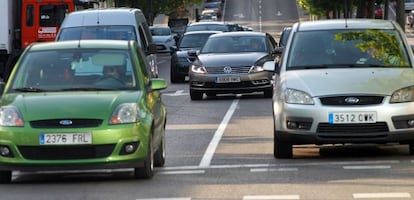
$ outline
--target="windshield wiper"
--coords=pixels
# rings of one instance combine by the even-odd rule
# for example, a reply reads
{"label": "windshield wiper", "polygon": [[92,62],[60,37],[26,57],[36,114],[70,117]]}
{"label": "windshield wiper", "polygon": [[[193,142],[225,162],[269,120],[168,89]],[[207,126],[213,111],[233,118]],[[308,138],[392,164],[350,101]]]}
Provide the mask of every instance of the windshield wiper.
{"label": "windshield wiper", "polygon": [[46,91],[46,90],[38,88],[32,87],[23,87],[21,88],[14,88],[15,91],[26,92],[42,92]]}

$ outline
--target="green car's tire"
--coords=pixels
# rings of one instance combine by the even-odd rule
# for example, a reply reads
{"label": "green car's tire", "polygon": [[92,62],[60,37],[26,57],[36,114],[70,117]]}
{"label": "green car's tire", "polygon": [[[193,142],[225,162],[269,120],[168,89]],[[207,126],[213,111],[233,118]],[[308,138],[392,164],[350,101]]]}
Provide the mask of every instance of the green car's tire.
{"label": "green car's tire", "polygon": [[157,150],[154,155],[154,166],[156,167],[160,167],[164,166],[166,158],[165,147],[165,128],[163,128],[163,132],[161,137],[162,137],[160,144]]}
{"label": "green car's tire", "polygon": [[150,136],[150,138],[148,142],[149,143],[148,146],[147,158],[145,159],[144,164],[142,167],[136,168],[134,170],[134,177],[137,178],[146,179],[150,179],[153,177],[154,173],[154,159],[152,149],[152,136]]}

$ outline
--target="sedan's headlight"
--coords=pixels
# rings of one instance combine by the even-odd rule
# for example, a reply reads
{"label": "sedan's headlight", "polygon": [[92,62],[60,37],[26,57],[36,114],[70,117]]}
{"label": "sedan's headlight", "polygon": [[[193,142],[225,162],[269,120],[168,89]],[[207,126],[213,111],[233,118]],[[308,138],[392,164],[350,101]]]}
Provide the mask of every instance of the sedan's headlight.
{"label": "sedan's headlight", "polygon": [[409,102],[413,102],[414,100],[414,86],[410,86],[410,87],[403,88],[396,91],[392,94],[391,98],[390,103],[396,103]]}
{"label": "sedan's headlight", "polygon": [[140,119],[138,107],[136,103],[123,103],[125,104],[120,104],[114,111],[109,121],[109,124],[117,124],[134,123],[139,121]]}
{"label": "sedan's headlight", "polygon": [[314,103],[314,102],[310,95],[305,92],[299,90],[291,89],[286,89],[285,92],[285,97],[286,103],[295,104],[300,104],[313,105]]}
{"label": "sedan's headlight", "polygon": [[262,65],[253,65],[250,70],[250,73],[260,72],[264,71],[264,69]]}
{"label": "sedan's headlight", "polygon": [[191,66],[191,71],[194,73],[202,74],[206,74],[207,72],[206,68],[203,66],[201,66],[194,64]]}
{"label": "sedan's headlight", "polygon": [[0,126],[9,126],[20,127],[24,126],[24,121],[17,107],[13,106],[4,106],[0,108]]}

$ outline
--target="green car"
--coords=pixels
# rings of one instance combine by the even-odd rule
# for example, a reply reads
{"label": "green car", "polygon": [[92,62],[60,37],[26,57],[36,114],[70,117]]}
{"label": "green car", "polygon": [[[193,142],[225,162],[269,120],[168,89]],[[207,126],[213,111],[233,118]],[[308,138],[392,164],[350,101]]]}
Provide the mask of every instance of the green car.
{"label": "green car", "polygon": [[159,91],[167,87],[166,81],[158,78],[151,78],[149,65],[137,43],[133,41],[81,40],[34,44],[28,47],[20,58],[3,90],[0,102],[0,183],[8,183],[12,181],[12,171],[67,170],[110,169],[133,168],[135,178],[152,178],[155,167],[163,166],[165,162],[165,139],[166,109]]}

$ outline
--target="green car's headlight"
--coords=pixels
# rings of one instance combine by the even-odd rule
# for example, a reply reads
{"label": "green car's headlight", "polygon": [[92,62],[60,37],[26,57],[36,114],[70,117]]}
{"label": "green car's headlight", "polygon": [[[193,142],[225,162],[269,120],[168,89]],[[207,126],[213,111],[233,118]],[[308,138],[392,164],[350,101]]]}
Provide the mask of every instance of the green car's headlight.
{"label": "green car's headlight", "polygon": [[414,86],[409,86],[411,87],[402,88],[394,92],[391,97],[390,103],[396,103],[409,102],[413,102],[414,100]]}
{"label": "green car's headlight", "polygon": [[16,127],[20,127],[24,126],[24,121],[17,107],[13,106],[4,106],[0,108],[0,126],[7,126],[12,127],[12,126]]}
{"label": "green car's headlight", "polygon": [[110,121],[109,119],[109,124],[117,124],[134,123],[139,121],[139,114],[138,107],[136,103],[123,103],[125,104],[120,104],[114,111],[111,116]]}
{"label": "green car's headlight", "polygon": [[286,103],[294,104],[298,104],[313,105],[314,103],[314,102],[310,95],[305,92],[299,90],[291,89],[286,89],[285,92],[285,97]]}

